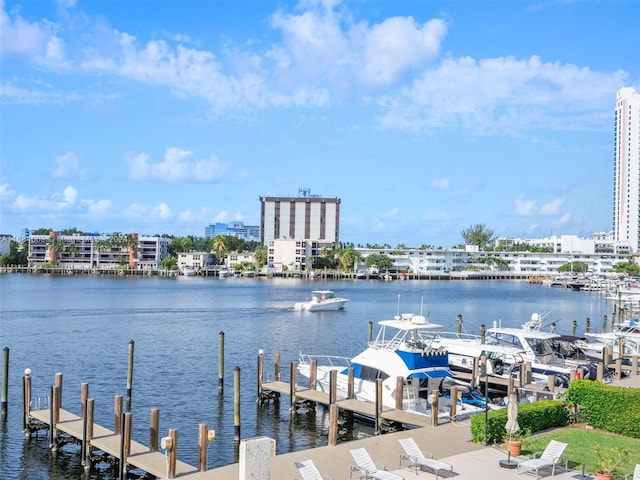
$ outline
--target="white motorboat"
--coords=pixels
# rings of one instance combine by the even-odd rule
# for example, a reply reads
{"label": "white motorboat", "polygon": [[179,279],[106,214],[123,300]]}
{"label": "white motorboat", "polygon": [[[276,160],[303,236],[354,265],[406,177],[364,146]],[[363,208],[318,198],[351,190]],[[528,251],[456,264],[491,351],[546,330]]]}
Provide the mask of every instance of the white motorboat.
{"label": "white motorboat", "polygon": [[[365,350],[351,359],[335,356],[300,354],[298,372],[302,377],[311,378],[312,359],[316,362],[316,389],[329,392],[331,372],[335,370],[337,377],[336,388],[338,396],[348,396],[349,367],[353,367],[354,385],[354,397],[359,400],[376,403],[376,383],[378,379],[382,380],[382,403],[385,408],[396,408],[396,394],[400,377],[402,381],[402,410],[430,416],[433,391],[439,389],[443,380],[453,375],[449,368],[448,354],[446,350],[433,348],[432,341],[435,334],[442,329],[442,325],[429,323],[423,315],[404,314],[391,320],[383,320],[378,322],[380,328],[375,339],[370,342]],[[457,409],[458,417],[484,411],[485,409],[459,401]],[[439,402],[439,407],[447,408],[445,402]],[[446,416],[449,412],[443,411],[442,415]]]}
{"label": "white motorboat", "polygon": [[441,334],[434,339],[434,345],[449,350],[449,360],[452,370],[472,371],[474,360],[483,354],[487,356],[487,373],[494,376],[519,378],[519,366],[524,362],[530,362],[533,383],[547,384],[549,375],[554,375],[556,386],[567,386],[572,371],[579,372],[581,378],[596,378],[596,364],[591,360],[575,360],[560,352],[562,335],[541,331],[542,316],[534,312],[530,321],[520,328],[506,328],[497,326],[487,329],[484,341],[479,335],[458,336]]}
{"label": "white motorboat", "polygon": [[221,278],[227,278],[231,276],[231,272],[229,270],[225,269],[221,269],[220,271],[219,269],[218,276]]}
{"label": "white motorboat", "polygon": [[197,272],[195,268],[191,266],[184,266],[181,271],[182,275],[187,276],[196,276]]}
{"label": "white motorboat", "polygon": [[620,329],[612,332],[600,333],[585,333],[586,340],[580,340],[575,342],[575,346],[588,357],[596,361],[603,361],[603,352],[605,348],[611,347],[612,359],[614,360],[620,357],[621,352],[625,356],[640,355],[640,331],[626,331]]}
{"label": "white motorboat", "polygon": [[311,294],[311,300],[303,302],[299,302],[295,303],[294,308],[297,311],[324,311],[339,310],[343,308],[348,299],[337,297],[333,291],[329,290],[314,290]]}

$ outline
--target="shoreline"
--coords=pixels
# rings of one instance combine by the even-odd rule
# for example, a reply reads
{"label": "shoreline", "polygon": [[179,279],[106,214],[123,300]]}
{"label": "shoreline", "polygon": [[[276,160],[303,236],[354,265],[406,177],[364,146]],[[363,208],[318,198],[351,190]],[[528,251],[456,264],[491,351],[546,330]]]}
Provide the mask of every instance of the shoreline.
{"label": "shoreline", "polygon": [[[383,279],[376,275],[359,278],[359,274],[336,271],[315,272],[315,279],[348,280],[374,280],[381,281],[429,280],[516,280],[521,281],[525,280],[535,284],[542,284],[552,277],[547,273],[533,274],[529,273],[503,272],[474,272],[468,271],[425,274],[401,273],[392,273],[389,280]],[[185,276],[176,270],[150,270],[128,269],[79,269],[58,267],[54,268],[29,267],[25,266],[6,266],[0,268],[0,274],[46,274],[56,276],[78,275],[85,276],[145,276],[176,277]],[[294,278],[309,279],[308,272],[259,272],[254,276],[264,278]],[[198,272],[196,276],[205,277],[219,277],[219,269],[205,269]]]}

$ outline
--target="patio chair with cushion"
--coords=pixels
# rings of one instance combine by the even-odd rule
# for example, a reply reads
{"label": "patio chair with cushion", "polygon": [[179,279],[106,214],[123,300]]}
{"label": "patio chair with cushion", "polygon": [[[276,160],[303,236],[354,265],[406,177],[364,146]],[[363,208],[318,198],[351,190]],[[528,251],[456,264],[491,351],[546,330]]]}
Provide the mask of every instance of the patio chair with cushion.
{"label": "patio chair with cushion", "polygon": [[[539,474],[539,470],[549,468],[552,470],[552,476],[555,475],[555,466],[561,461],[563,453],[567,446],[567,444],[555,440],[551,440],[543,452],[536,452],[531,459],[522,462],[518,464],[518,473],[532,472],[536,475],[536,479],[541,478]],[[566,460],[565,462],[565,470],[566,468]]]}
{"label": "patio chair with cushion", "polygon": [[350,477],[351,479],[354,472],[358,471],[364,476],[360,477],[368,480],[372,479],[377,480],[404,480],[404,478],[394,473],[387,471],[385,465],[382,465],[380,470],[364,447],[356,449],[350,450],[350,452],[356,463],[356,465],[351,467],[350,472]]}
{"label": "patio chair with cushion", "polygon": [[414,464],[416,476],[418,474],[420,468],[425,468],[434,472],[437,480],[438,480],[440,471],[446,471],[453,472],[453,467],[448,463],[434,459],[432,453],[426,451],[427,455],[422,451],[413,438],[409,437],[404,439],[398,439],[406,454],[400,454],[400,465],[402,465],[402,460],[408,460]]}

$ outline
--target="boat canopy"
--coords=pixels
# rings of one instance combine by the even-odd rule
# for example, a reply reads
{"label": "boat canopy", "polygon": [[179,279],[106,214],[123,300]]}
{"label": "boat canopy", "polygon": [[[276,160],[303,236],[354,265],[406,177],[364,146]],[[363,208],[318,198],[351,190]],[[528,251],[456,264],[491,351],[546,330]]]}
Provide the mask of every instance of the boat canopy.
{"label": "boat canopy", "polygon": [[410,373],[409,378],[422,378],[426,379],[445,378],[454,376],[452,372],[448,370],[442,369],[438,369],[434,370]]}

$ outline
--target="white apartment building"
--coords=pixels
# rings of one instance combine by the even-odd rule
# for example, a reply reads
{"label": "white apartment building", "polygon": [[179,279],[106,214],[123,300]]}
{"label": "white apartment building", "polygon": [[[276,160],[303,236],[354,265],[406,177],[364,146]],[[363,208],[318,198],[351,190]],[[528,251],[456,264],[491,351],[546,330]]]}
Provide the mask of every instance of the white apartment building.
{"label": "white apartment building", "polygon": [[308,240],[292,239],[275,239],[269,241],[267,246],[268,254],[267,268],[277,271],[301,271],[311,268],[314,259],[322,256],[325,249],[334,249],[333,242],[325,242]]}
{"label": "white apartment building", "polygon": [[186,270],[192,269],[197,272],[210,265],[215,265],[215,255],[207,252],[184,252],[177,254],[177,267],[182,273]]}
{"label": "white apartment building", "polygon": [[527,239],[499,238],[496,242],[506,248],[509,248],[518,243],[540,248],[546,248],[552,253],[560,253],[569,254],[573,253],[582,254],[628,254],[631,250],[630,245],[626,242],[619,242],[614,239],[612,232],[607,233],[595,233],[592,238],[579,237],[575,235],[566,235],[554,236],[536,239]]}
{"label": "white apartment building", "polygon": [[621,88],[616,94],[615,120],[614,169],[613,188],[614,192],[613,205],[613,230],[615,239],[629,243],[635,253],[640,246],[640,96],[634,88]]}
{"label": "white apartment building", "polygon": [[168,256],[168,247],[171,242],[171,238],[139,236],[135,233],[129,234],[99,235],[60,235],[56,232],[52,232],[48,235],[31,235],[29,239],[28,266],[33,267],[47,263],[54,263],[63,268],[70,268],[78,270],[103,269],[110,269],[124,266],[135,269],[144,270],[158,270],[161,266],[162,259]]}
{"label": "white apartment building", "polygon": [[296,197],[260,197],[261,203],[261,213],[260,240],[263,245],[268,246],[270,241],[280,239],[306,239],[312,241],[330,242],[336,247],[339,242],[339,228],[340,206],[340,198],[326,198],[311,195],[305,190],[301,190],[302,196]]}

